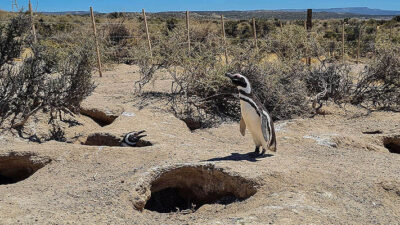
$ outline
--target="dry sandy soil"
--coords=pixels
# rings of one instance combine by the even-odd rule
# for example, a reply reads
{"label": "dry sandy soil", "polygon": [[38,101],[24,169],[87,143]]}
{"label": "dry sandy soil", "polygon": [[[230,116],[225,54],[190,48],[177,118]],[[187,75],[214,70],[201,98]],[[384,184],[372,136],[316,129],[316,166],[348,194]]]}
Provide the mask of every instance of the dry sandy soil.
{"label": "dry sandy soil", "polygon": [[[64,117],[64,122],[57,121],[65,127],[66,142],[47,141],[40,144],[34,141],[49,136],[47,118],[43,113],[32,117],[21,133],[25,138],[18,138],[9,131],[2,131],[0,135],[0,190],[0,224],[264,224],[400,224],[400,155],[395,153],[400,147],[400,113],[376,112],[369,114],[360,109],[349,107],[345,110],[332,106],[323,108],[330,115],[276,122],[278,151],[255,159],[250,153],[254,148],[249,132],[242,138],[238,123],[225,123],[215,128],[190,131],[184,123],[165,110],[165,101],[160,96],[169,90],[171,80],[161,78],[144,90],[159,93],[145,99],[139,99],[132,96],[133,84],[139,77],[136,66],[119,65],[104,74],[104,78],[96,78],[97,89],[83,104],[84,114],[74,118]],[[154,145],[145,147],[91,146],[81,144],[118,145],[122,134],[145,129],[148,136],[143,139]],[[95,118],[103,127],[91,119]]]}

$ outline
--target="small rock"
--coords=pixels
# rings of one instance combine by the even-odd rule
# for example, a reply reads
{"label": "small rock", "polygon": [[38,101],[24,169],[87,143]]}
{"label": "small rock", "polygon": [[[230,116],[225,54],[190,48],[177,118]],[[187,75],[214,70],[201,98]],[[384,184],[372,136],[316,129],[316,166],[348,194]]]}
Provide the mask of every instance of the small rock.
{"label": "small rock", "polygon": [[333,142],[335,141],[333,140],[329,137],[322,137],[314,135],[305,135],[307,136],[303,136],[303,138],[311,139],[316,141],[317,143],[318,144],[323,146],[332,147],[336,148],[338,146],[337,143]]}
{"label": "small rock", "polygon": [[122,116],[130,117],[134,117],[135,115],[135,113],[128,112],[124,112],[123,111]]}

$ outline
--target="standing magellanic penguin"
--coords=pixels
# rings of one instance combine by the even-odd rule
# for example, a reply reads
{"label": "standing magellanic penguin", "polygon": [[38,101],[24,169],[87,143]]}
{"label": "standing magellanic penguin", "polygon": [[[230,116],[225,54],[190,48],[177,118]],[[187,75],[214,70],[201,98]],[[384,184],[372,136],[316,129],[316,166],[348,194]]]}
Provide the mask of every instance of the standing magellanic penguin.
{"label": "standing magellanic penguin", "polygon": [[253,139],[256,146],[255,153],[259,154],[259,149],[262,145],[263,150],[262,153],[263,155],[267,149],[276,152],[276,139],[274,125],[272,120],[268,112],[255,95],[253,94],[250,82],[246,77],[240,74],[231,74],[227,73],[226,76],[230,78],[235,86],[236,85],[239,91],[240,104],[241,108],[240,131],[243,136],[245,135],[246,126],[252,135]]}

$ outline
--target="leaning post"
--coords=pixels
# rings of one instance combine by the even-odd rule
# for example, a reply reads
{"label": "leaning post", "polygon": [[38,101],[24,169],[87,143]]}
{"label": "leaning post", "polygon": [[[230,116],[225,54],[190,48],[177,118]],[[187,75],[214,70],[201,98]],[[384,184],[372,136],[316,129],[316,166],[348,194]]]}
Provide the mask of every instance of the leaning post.
{"label": "leaning post", "polygon": [[34,43],[37,43],[36,28],[35,30],[34,19],[32,7],[31,1],[29,0],[29,9],[31,22],[31,26],[32,32],[34,39]]}
{"label": "leaning post", "polygon": [[[312,9],[307,9],[307,15],[306,26],[308,41],[310,41],[310,33],[312,29]],[[306,53],[307,57],[306,62],[307,60],[307,65],[311,66],[311,56],[309,55],[310,53],[309,54],[309,49],[306,49]]]}
{"label": "leaning post", "polygon": [[255,47],[258,51],[257,36],[256,31],[256,27],[255,18],[254,17],[252,19],[253,31],[254,41]]}
{"label": "leaning post", "polygon": [[94,36],[96,48],[97,56],[98,68],[100,77],[102,77],[102,68],[100,54],[99,45],[97,37],[96,25],[94,16],[93,9],[94,8],[90,7],[90,11],[92,22]]}
{"label": "leaning post", "polygon": [[359,28],[358,36],[357,45],[357,64],[359,63],[360,55],[361,36],[361,28]]}
{"label": "leaning post", "polygon": [[228,66],[228,55],[227,48],[226,37],[224,23],[224,19],[222,14],[221,16],[222,32],[223,41],[224,47],[225,57],[226,63]]}
{"label": "leaning post", "polygon": [[190,54],[191,49],[190,36],[189,21],[189,11],[186,11],[186,21],[187,37],[188,51]]}
{"label": "leaning post", "polygon": [[343,20],[342,25],[342,63],[346,62],[345,61],[345,23]]}
{"label": "leaning post", "polygon": [[145,28],[147,37],[149,52],[150,50],[150,55],[152,58],[152,49],[150,37],[149,32],[147,20],[146,16],[145,9],[142,9],[142,12],[144,20]]}

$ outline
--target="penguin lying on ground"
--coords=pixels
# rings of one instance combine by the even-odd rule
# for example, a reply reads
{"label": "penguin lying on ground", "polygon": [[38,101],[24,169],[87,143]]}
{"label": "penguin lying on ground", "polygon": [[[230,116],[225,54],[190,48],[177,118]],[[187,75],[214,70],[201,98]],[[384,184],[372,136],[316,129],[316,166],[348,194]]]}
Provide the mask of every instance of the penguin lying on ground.
{"label": "penguin lying on ground", "polygon": [[259,150],[262,145],[263,150],[261,154],[265,153],[266,149],[276,152],[276,139],[274,125],[272,120],[268,112],[261,103],[258,99],[252,92],[251,84],[248,79],[244,76],[240,74],[233,74],[227,73],[226,76],[231,79],[234,85],[236,85],[239,91],[240,104],[241,108],[240,131],[243,136],[245,135],[246,126],[252,134],[253,140],[256,146],[255,151],[256,154],[259,154]]}
{"label": "penguin lying on ground", "polygon": [[125,135],[122,141],[121,146],[126,147],[136,147],[140,139],[147,136],[148,135],[139,135],[145,132],[145,130],[141,130],[143,131],[135,132],[130,132]]}

